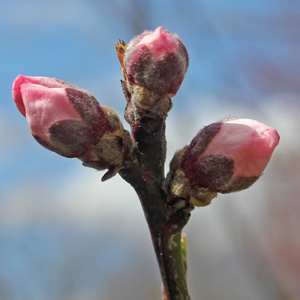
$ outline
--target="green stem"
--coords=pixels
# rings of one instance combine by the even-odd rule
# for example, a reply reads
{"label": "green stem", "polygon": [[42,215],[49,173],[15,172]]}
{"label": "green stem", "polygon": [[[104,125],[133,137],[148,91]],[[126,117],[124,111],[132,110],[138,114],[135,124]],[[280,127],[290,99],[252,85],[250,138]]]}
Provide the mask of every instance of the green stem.
{"label": "green stem", "polygon": [[162,261],[163,265],[163,269],[168,270],[166,273],[165,283],[168,287],[168,291],[165,291],[167,299],[178,300],[189,300],[190,298],[188,292],[186,281],[186,275],[183,261],[182,257],[181,240],[181,231],[175,234],[163,233],[161,241],[160,250],[163,255]]}

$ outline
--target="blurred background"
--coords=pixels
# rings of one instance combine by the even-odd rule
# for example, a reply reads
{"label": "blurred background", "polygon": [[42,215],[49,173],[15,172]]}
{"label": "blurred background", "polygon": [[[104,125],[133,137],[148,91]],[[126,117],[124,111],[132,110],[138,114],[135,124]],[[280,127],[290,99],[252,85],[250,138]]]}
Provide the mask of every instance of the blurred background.
{"label": "blurred background", "polygon": [[209,207],[195,209],[186,228],[189,261],[188,282],[192,300],[300,300],[300,174],[299,170],[300,85],[300,2],[295,0],[221,0],[164,0],[160,1],[126,0],[97,1],[93,0],[18,0],[0,1],[0,240],[0,300],[136,300],[152,300],[161,298],[160,277],[143,212],[133,189],[117,176],[105,183],[99,181],[103,173],[83,167],[77,159],[66,159],[46,150],[36,143],[30,135],[26,120],[16,109],[11,96],[11,85],[17,74],[54,77],[71,82],[91,91],[102,105],[112,106],[122,117],[125,103],[120,86],[120,67],[113,44],[121,38],[126,42],[145,29],[153,30],[160,25],[181,37],[189,52],[190,66],[182,87],[173,100],[174,105],[167,122],[168,157],[166,167],[174,152],[189,142],[201,127],[226,117],[252,118],[276,128],[281,136],[281,141],[261,179],[248,190],[230,195],[219,195]]}

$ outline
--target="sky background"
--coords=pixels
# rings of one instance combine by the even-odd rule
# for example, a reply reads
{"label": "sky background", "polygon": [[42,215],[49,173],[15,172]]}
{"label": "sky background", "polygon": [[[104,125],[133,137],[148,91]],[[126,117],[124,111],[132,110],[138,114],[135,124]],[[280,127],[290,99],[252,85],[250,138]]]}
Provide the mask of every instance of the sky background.
{"label": "sky background", "polygon": [[186,228],[188,245],[189,273],[188,280],[192,299],[223,300],[296,300],[300,298],[300,236],[299,172],[300,80],[300,2],[291,0],[249,0],[241,1],[225,0],[124,1],[68,0],[36,1],[0,0],[0,229],[0,300],[76,300],[159,299],[161,291],[159,274],[142,210],[134,191],[118,175],[104,184],[100,180],[103,173],[83,167],[77,159],[66,159],[44,149],[30,135],[26,120],[17,110],[11,96],[11,85],[17,75],[57,77],[91,91],[102,105],[112,106],[122,117],[125,103],[120,86],[120,67],[113,44],[121,39],[127,42],[145,29],[153,30],[161,25],[172,33],[176,32],[187,47],[190,58],[190,67],[180,90],[173,100],[173,108],[167,120],[168,162],[175,151],[188,143],[202,126],[224,118],[233,116],[255,119],[276,128],[281,136],[281,141],[263,177],[248,190],[232,195],[221,195],[208,207],[194,210]]}

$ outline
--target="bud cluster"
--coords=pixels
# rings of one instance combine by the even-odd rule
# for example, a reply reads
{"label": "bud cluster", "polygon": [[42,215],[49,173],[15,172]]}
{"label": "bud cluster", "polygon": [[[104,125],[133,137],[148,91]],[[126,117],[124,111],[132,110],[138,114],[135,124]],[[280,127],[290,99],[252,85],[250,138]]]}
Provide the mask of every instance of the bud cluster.
{"label": "bud cluster", "polygon": [[92,94],[74,85],[54,78],[25,76],[19,75],[14,81],[12,89],[13,98],[18,109],[26,118],[32,135],[44,147],[65,157],[80,159],[85,166],[100,170],[108,169],[101,181],[109,179],[117,173],[134,188],[141,202],[150,230],[164,285],[164,299],[190,299],[185,281],[186,273],[185,243],[180,241],[181,231],[188,221],[194,206],[206,206],[220,193],[230,193],[248,188],[259,178],[266,167],[279,140],[279,136],[276,130],[255,120],[243,119],[228,119],[208,125],[198,132],[189,144],[175,154],[170,164],[170,170],[166,178],[164,170],[166,155],[165,121],[172,104],[171,97],[175,96],[182,83],[189,64],[188,53],[184,45],[176,34],[171,34],[160,26],[155,31],[147,31],[132,39],[127,46],[123,41],[115,44],[123,76],[122,87],[127,103],[124,116],[131,128],[131,134],[124,129],[119,117],[113,109],[100,105]]}
{"label": "bud cluster", "polygon": [[[127,102],[125,118],[131,126],[132,136],[125,130],[118,116],[111,108],[100,105],[92,94],[76,86],[54,78],[19,76],[14,80],[12,93],[15,103],[20,112],[26,117],[32,135],[39,143],[48,149],[68,158],[77,157],[85,165],[99,170],[110,169],[104,177],[109,178],[121,169],[127,159],[138,160],[143,171],[163,177],[161,168],[165,159],[165,118],[172,105],[171,98],[176,94],[182,83],[189,64],[189,57],[184,45],[176,34],[171,34],[160,26],[155,31],[147,31],[132,39],[127,46],[123,41],[115,44],[124,80],[122,86]],[[279,136],[276,130],[255,120],[243,119],[229,119],[221,122],[214,123],[200,130],[190,143],[175,155],[170,165],[170,171],[163,185],[170,201],[180,199],[197,206],[207,205],[219,193],[230,193],[248,188],[259,178],[270,160],[273,151],[279,141]],[[132,158],[134,140],[137,151]],[[151,162],[156,161],[156,165]]]}

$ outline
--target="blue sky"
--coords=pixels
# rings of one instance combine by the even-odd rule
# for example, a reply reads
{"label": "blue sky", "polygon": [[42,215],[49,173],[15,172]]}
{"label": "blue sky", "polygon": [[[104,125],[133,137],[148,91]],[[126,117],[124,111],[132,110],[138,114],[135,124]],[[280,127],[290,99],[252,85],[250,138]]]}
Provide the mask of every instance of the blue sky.
{"label": "blue sky", "polygon": [[[115,280],[114,273],[121,274],[136,262],[143,267],[144,251],[147,255],[146,262],[150,264],[154,258],[142,212],[132,190],[115,177],[112,182],[101,184],[100,179],[101,175],[93,170],[82,168],[76,159],[68,160],[46,150],[39,146],[30,135],[25,118],[18,112],[11,97],[11,85],[17,74],[54,77],[74,83],[91,91],[102,104],[113,107],[122,116],[125,101],[121,93],[119,64],[113,44],[120,38],[127,42],[144,29],[154,29],[160,25],[179,35],[189,51],[190,67],[179,93],[174,99],[174,107],[170,114],[167,128],[170,157],[174,151],[189,141],[201,126],[230,115],[255,118],[286,131],[288,139],[283,140],[293,150],[290,134],[299,124],[288,115],[299,112],[300,72],[300,2],[290,0],[200,1],[193,0],[157,1],[146,3],[136,1],[32,0],[0,1],[0,136],[1,140],[0,157],[0,285],[8,286],[7,295],[10,300],[25,299],[51,299],[46,294],[55,290],[58,296],[54,299],[63,299],[61,287],[55,280],[56,273],[51,271],[44,273],[40,270],[63,261],[66,254],[75,249],[75,261],[85,254],[83,245],[87,246],[89,255],[93,252],[92,246],[103,249],[100,256],[95,255],[98,274],[104,278],[106,269],[108,278],[97,293],[108,299],[109,279]],[[83,295],[97,286],[94,276],[89,273],[93,262],[86,260],[85,266],[73,282],[82,282],[82,288],[78,288],[77,295]],[[203,218],[209,223],[211,219],[209,214],[218,214],[225,207],[215,205],[216,213],[206,209]],[[259,199],[266,190],[258,182],[256,193],[244,197]],[[114,218],[124,222],[122,231],[112,222]],[[150,266],[149,272],[157,276],[157,268]],[[54,286],[46,284],[49,275]],[[243,278],[237,270],[234,278]],[[262,292],[255,299],[265,299]],[[212,231],[211,235],[219,237],[220,233]],[[65,265],[62,270],[69,274]],[[133,268],[137,275],[139,267]],[[126,206],[120,211],[123,201]],[[79,270],[70,268],[72,273]]]}

